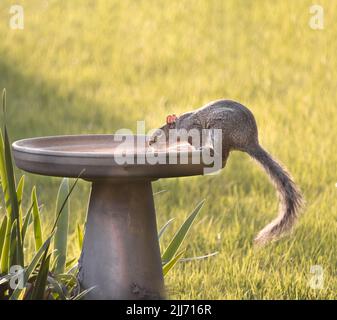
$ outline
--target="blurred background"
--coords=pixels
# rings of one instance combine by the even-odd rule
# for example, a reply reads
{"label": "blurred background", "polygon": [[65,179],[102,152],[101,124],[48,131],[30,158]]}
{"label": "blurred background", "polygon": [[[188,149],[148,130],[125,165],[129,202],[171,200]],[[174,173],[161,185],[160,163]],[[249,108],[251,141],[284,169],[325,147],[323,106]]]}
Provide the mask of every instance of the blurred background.
{"label": "blurred background", "polygon": [[[310,25],[312,1],[230,0],[170,0],[109,1],[99,0],[40,0],[20,1],[0,0],[0,89],[6,88],[9,129],[11,140],[44,135],[93,133],[112,133],[121,128],[136,129],[136,120],[146,120],[147,130],[160,126],[168,114],[185,112],[216,99],[225,98],[239,101],[251,109],[258,123],[261,144],[288,167],[304,193],[307,204],[297,228],[291,236],[260,250],[253,249],[252,241],[256,233],[277,214],[277,200],[274,189],[263,172],[245,153],[233,152],[225,169],[219,175],[160,180],[154,183],[154,191],[168,190],[155,197],[159,227],[170,218],[175,218],[172,228],[166,233],[168,238],[200,200],[206,199],[206,203],[188,239],[186,257],[219,251],[218,255],[205,260],[180,263],[165,280],[171,298],[181,299],[269,299],[323,298],[336,299],[337,193],[336,103],[337,99],[337,1],[318,1],[324,10],[324,29],[315,31]],[[36,184],[43,210],[44,224],[50,225],[54,217],[54,204],[60,179],[28,175],[25,180],[31,185]],[[76,223],[84,224],[89,186],[81,182],[71,199],[72,221],[69,232],[75,237]],[[17,30],[10,27],[10,7],[15,4],[24,8],[24,29]],[[321,265],[324,271],[324,285],[322,289],[313,289],[308,284],[311,278],[310,269],[314,265]],[[69,248],[75,258],[80,253],[71,242]]]}

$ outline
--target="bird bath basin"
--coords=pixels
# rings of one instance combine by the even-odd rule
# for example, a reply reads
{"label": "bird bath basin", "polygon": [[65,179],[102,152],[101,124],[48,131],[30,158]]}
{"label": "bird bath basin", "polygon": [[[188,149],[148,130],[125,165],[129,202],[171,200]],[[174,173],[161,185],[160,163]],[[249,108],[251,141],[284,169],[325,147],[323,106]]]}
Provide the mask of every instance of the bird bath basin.
{"label": "bird bath basin", "polygon": [[[186,147],[173,152],[166,148],[154,150],[147,146],[147,136],[125,136],[123,141],[119,135],[76,135],[35,138],[16,141],[13,145],[13,153],[16,165],[26,171],[47,176],[76,177],[82,172],[81,178],[92,183],[83,249],[79,262],[79,280],[83,288],[96,287],[87,295],[87,299],[159,299],[164,297],[164,289],[161,260],[157,235],[156,220],[151,181],[161,178],[201,175],[206,165],[201,162],[192,164],[193,157],[201,159],[202,151]],[[178,156],[177,163],[170,164],[168,160],[173,154]],[[162,163],[154,163],[157,155],[161,155]],[[186,160],[178,162],[183,155]],[[127,163],[121,162],[127,158]]]}

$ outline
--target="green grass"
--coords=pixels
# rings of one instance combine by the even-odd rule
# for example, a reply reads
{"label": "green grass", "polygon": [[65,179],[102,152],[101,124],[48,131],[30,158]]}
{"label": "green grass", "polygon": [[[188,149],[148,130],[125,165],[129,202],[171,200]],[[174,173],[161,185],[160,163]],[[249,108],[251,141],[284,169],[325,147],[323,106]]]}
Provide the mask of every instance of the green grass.
{"label": "green grass", "polygon": [[[163,238],[167,240],[201,199],[207,199],[203,210],[190,234],[186,257],[219,251],[218,255],[207,260],[179,263],[165,279],[171,298],[204,299],[270,299],[336,299],[337,231],[336,177],[337,69],[337,1],[319,1],[325,10],[325,30],[314,31],[308,26],[310,1],[229,0],[223,1],[101,1],[79,0],[47,1],[37,0],[23,1],[25,10],[25,29],[19,32],[8,27],[10,1],[2,0],[0,6],[0,88],[7,87],[9,131],[12,139],[44,135],[80,133],[112,133],[122,127],[136,128],[136,121],[145,119],[148,129],[159,126],[168,114],[186,111],[218,98],[229,98],[247,105],[256,116],[262,145],[287,166],[302,189],[307,202],[305,210],[293,235],[257,251],[252,247],[252,240],[255,234],[276,215],[277,203],[274,190],[265,175],[246,154],[232,152],[227,167],[217,176],[161,180],[154,183],[154,190],[170,190],[155,198],[159,227],[172,217],[176,218]],[[55,196],[60,179],[27,175],[27,184],[36,184],[40,201],[45,204],[42,213],[43,222],[53,221]],[[82,205],[89,192],[87,184],[81,183],[72,198],[71,205],[69,253],[77,257],[76,232],[77,222],[84,223],[86,208]],[[310,267],[317,264],[324,268],[324,289],[314,290],[309,287]]]}

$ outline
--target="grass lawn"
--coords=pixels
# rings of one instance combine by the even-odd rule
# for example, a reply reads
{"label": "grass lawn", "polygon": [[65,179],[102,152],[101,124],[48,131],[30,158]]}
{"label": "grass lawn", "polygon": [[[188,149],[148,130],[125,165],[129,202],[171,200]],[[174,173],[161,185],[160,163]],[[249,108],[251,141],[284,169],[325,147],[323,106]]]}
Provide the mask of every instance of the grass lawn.
{"label": "grass lawn", "polygon": [[[124,126],[135,130],[137,120],[146,120],[147,130],[162,125],[167,114],[188,111],[214,99],[225,98],[239,101],[250,108],[256,116],[262,145],[288,167],[306,197],[306,207],[296,229],[292,235],[261,249],[253,248],[252,241],[257,232],[277,215],[277,200],[274,189],[263,172],[246,154],[235,152],[231,154],[227,166],[219,175],[161,180],[153,183],[154,191],[165,189],[169,191],[155,197],[159,227],[173,216],[175,221],[167,233],[164,243],[201,199],[206,199],[206,203],[188,239],[186,257],[219,251],[218,255],[207,260],[181,263],[165,278],[170,298],[200,299],[337,299],[337,293],[337,186],[337,150],[336,146],[337,126],[337,1],[321,0],[325,15],[324,30],[313,30],[309,26],[311,0],[248,1],[244,0],[149,1],[37,0],[14,2],[24,6],[25,20],[24,30],[9,29],[9,9],[13,2],[9,0],[0,0],[0,89],[7,88],[9,130],[12,139],[46,135],[90,133],[113,133]],[[27,182],[36,185],[43,208],[44,225],[50,225],[54,217],[54,203],[60,179],[27,175]],[[72,197],[71,236],[75,239],[76,224],[85,220],[88,185],[82,182]],[[324,271],[324,285],[322,289],[312,289],[308,284],[312,265],[321,265]],[[80,254],[75,241],[70,241],[69,248],[74,258]],[[26,250],[34,250],[30,244]]]}

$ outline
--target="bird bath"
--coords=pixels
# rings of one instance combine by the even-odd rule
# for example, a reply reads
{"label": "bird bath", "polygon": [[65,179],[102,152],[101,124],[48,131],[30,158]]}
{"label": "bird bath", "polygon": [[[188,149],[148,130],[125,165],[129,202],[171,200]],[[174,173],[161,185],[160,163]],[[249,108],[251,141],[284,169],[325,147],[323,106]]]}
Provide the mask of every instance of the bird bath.
{"label": "bird bath", "polygon": [[[13,153],[16,165],[26,171],[47,176],[76,177],[82,172],[81,178],[92,183],[83,248],[79,263],[79,280],[83,288],[96,287],[87,295],[87,299],[159,299],[165,297],[161,260],[157,233],[156,220],[151,181],[163,178],[198,175],[202,174],[205,166],[202,161],[196,164],[192,163],[192,157],[201,157],[202,151],[189,148],[182,149],[177,152],[178,157],[184,155],[188,161],[175,164],[163,163],[151,164],[155,156],[159,154],[167,160],[173,153],[167,148],[155,152],[146,145],[147,136],[128,136],[128,141],[123,142],[115,135],[76,135],[35,138],[20,140],[13,143]],[[129,162],[121,164],[117,157],[128,156]],[[146,152],[151,163],[144,161]]]}

